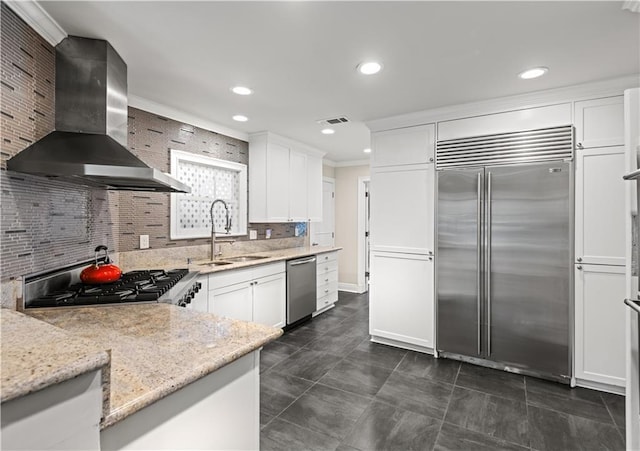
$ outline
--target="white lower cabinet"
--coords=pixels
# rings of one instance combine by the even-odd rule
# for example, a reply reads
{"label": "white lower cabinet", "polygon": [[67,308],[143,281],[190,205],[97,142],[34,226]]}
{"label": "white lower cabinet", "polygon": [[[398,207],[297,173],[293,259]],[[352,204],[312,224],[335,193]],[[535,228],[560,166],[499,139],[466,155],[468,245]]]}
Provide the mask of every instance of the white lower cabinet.
{"label": "white lower cabinet", "polygon": [[338,300],[338,268],[337,251],[335,252],[330,252],[317,255],[316,281],[317,283],[317,296],[316,313],[320,313],[332,307]]}
{"label": "white lower cabinet", "polygon": [[434,260],[428,255],[372,251],[370,267],[371,272],[369,292],[370,312],[370,332],[373,340],[412,349],[431,351],[434,346]]}
{"label": "white lower cabinet", "polygon": [[202,312],[208,312],[208,275],[202,275],[198,277],[197,282],[201,284],[199,290],[189,304],[187,304],[186,308],[191,309]]}
{"label": "white lower cabinet", "polygon": [[286,312],[286,267],[284,262],[280,262],[243,269],[223,271],[209,275],[208,298],[208,311],[218,315],[240,320],[251,321],[275,327],[281,327],[285,326]]}
{"label": "white lower cabinet", "polygon": [[103,395],[102,386],[102,371],[109,371],[108,367],[102,370],[95,370],[4,403],[1,407],[1,420],[0,449],[7,450],[59,450],[63,449],[74,450],[100,450],[100,421],[102,414]]}
{"label": "white lower cabinet", "polygon": [[577,265],[575,274],[575,375],[579,385],[603,388],[602,384],[612,386],[625,387],[625,307],[623,303],[625,296],[625,266]]}

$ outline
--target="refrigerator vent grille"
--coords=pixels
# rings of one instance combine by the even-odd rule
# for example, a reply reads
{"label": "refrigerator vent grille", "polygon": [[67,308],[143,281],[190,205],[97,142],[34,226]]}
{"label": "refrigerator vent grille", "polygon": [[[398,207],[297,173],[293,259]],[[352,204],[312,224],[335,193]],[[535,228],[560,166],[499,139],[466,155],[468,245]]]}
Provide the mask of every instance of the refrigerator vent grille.
{"label": "refrigerator vent grille", "polygon": [[462,138],[438,141],[436,149],[436,168],[492,165],[555,160],[573,159],[573,125],[565,126],[524,131]]}

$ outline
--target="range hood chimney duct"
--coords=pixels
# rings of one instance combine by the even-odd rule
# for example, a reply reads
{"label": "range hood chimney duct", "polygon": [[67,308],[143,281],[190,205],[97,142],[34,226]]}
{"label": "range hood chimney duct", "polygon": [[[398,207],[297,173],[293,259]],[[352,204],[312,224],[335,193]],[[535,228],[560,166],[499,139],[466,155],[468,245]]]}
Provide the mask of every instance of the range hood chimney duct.
{"label": "range hood chimney duct", "polygon": [[54,178],[78,184],[117,190],[153,191],[160,192],[191,192],[188,186],[166,174],[145,164],[127,149],[127,66],[108,41],[69,36],[56,46],[55,121],[55,130],[7,161],[7,170]]}

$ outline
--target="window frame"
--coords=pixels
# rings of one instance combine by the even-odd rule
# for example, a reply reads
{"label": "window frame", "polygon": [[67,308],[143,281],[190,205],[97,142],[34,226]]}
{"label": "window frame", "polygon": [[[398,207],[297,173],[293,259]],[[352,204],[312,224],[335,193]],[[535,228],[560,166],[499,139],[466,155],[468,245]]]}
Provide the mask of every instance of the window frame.
{"label": "window frame", "polygon": [[[217,230],[215,235],[230,236],[243,236],[247,235],[247,223],[248,213],[247,190],[248,183],[247,176],[247,165],[230,161],[218,159],[185,151],[170,149],[170,166],[171,174],[174,178],[178,178],[178,170],[180,162],[183,161],[237,172],[239,176],[238,221],[237,227],[233,225],[234,231],[228,234],[223,231]],[[178,228],[179,212],[179,199],[190,196],[190,193],[171,193],[170,206],[170,239],[175,240],[201,238],[206,238],[211,236],[211,226],[209,221],[209,226],[205,233],[204,228],[188,230]]]}

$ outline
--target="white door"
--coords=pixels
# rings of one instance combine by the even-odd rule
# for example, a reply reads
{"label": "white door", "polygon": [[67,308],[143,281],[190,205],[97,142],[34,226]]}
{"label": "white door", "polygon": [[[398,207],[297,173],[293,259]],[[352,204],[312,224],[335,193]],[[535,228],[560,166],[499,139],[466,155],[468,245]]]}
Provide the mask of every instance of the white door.
{"label": "white door", "polygon": [[308,222],[307,203],[307,191],[308,187],[307,176],[307,155],[302,153],[296,152],[290,150],[289,169],[289,219],[298,222]]}
{"label": "white door", "polygon": [[624,145],[624,119],[623,96],[617,96],[604,98],[588,100],[575,103],[575,122],[576,142],[578,148],[587,148]]}
{"label": "white door", "polygon": [[626,366],[625,358],[626,346],[625,328],[626,308],[622,301],[626,297],[625,267],[598,265],[576,265],[575,284],[575,327],[576,331],[575,346],[576,379],[624,387]]}
{"label": "white door", "polygon": [[327,246],[334,246],[335,242],[335,180],[331,178],[324,178],[322,186],[322,221],[318,222],[312,222],[310,226],[310,235],[312,245]]}
{"label": "white door", "polygon": [[371,251],[371,272],[369,292],[370,306],[370,334],[375,337],[380,337],[433,350],[434,322],[434,263],[432,258],[422,255],[391,253]]}
{"label": "white door", "polygon": [[285,273],[281,273],[272,276],[260,278],[252,282],[253,294],[253,321],[262,324],[275,327],[284,327],[286,316],[286,280]]}
{"label": "white door", "polygon": [[371,249],[379,251],[417,253],[426,254],[434,249],[434,174],[433,165],[421,165],[412,167],[373,168],[371,174],[370,192],[371,198]]}
{"label": "white door", "polygon": [[212,290],[213,295],[209,300],[209,311],[218,315],[240,320],[248,321],[252,321],[253,315],[252,301],[253,297],[252,286],[250,282],[245,282]]}
{"label": "white door", "polygon": [[266,199],[267,205],[266,212],[268,220],[274,222],[286,222],[290,219],[289,212],[289,201],[290,197],[289,186],[289,148],[273,143],[268,143],[267,149],[266,166]]}
{"label": "white door", "polygon": [[576,193],[575,255],[578,263],[612,265],[625,265],[625,195],[626,183],[622,178],[625,172],[625,154],[624,147],[610,147],[583,149],[576,152]]}

